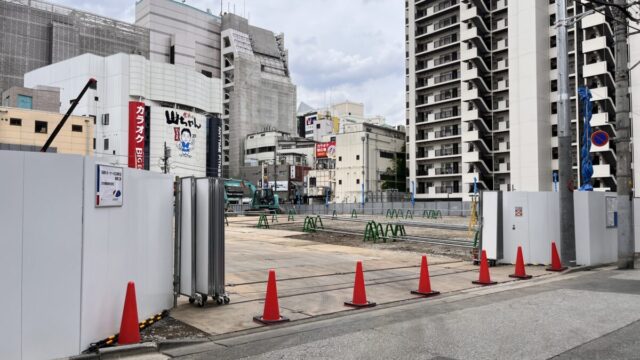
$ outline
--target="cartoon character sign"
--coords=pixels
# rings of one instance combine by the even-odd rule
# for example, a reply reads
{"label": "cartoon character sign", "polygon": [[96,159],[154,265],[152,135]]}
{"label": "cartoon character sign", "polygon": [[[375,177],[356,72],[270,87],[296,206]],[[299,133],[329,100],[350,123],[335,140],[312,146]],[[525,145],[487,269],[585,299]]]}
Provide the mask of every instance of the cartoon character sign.
{"label": "cartoon character sign", "polygon": [[176,111],[165,110],[166,124],[180,125],[173,127],[174,133],[174,141],[176,141],[176,147],[181,151],[180,156],[187,157],[192,157],[191,152],[194,150],[196,138],[196,134],[192,133],[191,128],[200,129],[202,125],[198,123],[196,116],[188,112],[184,112],[181,114]]}
{"label": "cartoon character sign", "polygon": [[191,148],[195,145],[195,137],[191,133],[191,131],[187,128],[183,128],[181,131],[179,144],[177,144],[178,148],[182,151],[181,155],[187,157],[191,157],[190,152]]}

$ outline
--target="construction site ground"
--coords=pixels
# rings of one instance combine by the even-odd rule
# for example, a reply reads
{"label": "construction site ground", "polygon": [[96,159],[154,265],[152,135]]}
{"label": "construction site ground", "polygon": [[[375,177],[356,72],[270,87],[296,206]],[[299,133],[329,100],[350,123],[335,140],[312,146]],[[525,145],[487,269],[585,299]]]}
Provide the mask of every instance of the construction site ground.
{"label": "construction site ground", "polygon": [[[187,297],[179,297],[179,306],[171,311],[171,315],[143,333],[145,340],[158,342],[167,339],[210,339],[245,330],[265,327],[253,321],[253,316],[262,314],[268,271],[275,268],[281,314],[295,321],[347,311],[358,311],[343,305],[352,295],[356,261],[363,261],[367,298],[380,305],[417,300],[418,296],[409,293],[418,287],[420,254],[428,253],[432,288],[445,296],[479,287],[471,283],[478,278],[478,267],[462,255],[470,249],[451,250],[453,256],[443,255],[443,248],[417,242],[363,242],[361,237],[326,236],[322,231],[311,235],[300,231],[302,223],[297,216],[295,224],[272,226],[268,229],[256,229],[258,217],[229,217],[226,229],[226,282],[231,304],[219,306],[210,300],[204,307],[189,304]],[[491,279],[501,283],[517,281],[507,276],[513,272],[513,266],[491,267]],[[535,277],[556,276],[540,266],[527,266],[527,272]],[[337,224],[347,223],[356,228],[363,228],[364,224],[323,220],[327,227],[344,226]],[[442,221],[465,223],[466,218],[447,218]],[[278,221],[286,223],[287,217],[281,215]],[[420,229],[429,232],[435,229]]]}

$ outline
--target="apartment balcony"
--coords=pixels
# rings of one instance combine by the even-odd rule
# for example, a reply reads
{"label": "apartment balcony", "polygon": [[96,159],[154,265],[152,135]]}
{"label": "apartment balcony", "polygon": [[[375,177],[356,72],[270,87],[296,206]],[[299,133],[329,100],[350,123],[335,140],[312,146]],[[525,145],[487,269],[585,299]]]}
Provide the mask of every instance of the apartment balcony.
{"label": "apartment balcony", "polygon": [[509,109],[509,101],[505,99],[506,100],[502,100],[498,101],[494,110],[494,112],[504,111],[508,111]]}
{"label": "apartment balcony", "polygon": [[612,168],[610,164],[602,164],[598,165],[593,165],[593,174],[592,178],[599,179],[603,181],[605,185],[611,188],[615,188],[617,184],[616,176],[612,172]]}
{"label": "apartment balcony", "polygon": [[502,18],[504,19],[497,20],[495,25],[492,29],[494,33],[500,31],[502,31],[508,29],[508,25],[507,18]]}
{"label": "apartment balcony", "polygon": [[609,113],[603,112],[605,113],[597,113],[593,114],[590,124],[591,124],[591,127],[598,127],[607,132],[610,137],[615,137],[617,134],[615,129],[615,125],[609,121]]}
{"label": "apartment balcony", "polygon": [[584,77],[588,77],[600,75],[608,73],[607,65],[606,61],[600,61],[592,64],[584,65],[583,66],[583,75]]}
{"label": "apartment balcony", "polygon": [[492,51],[496,52],[506,50],[508,49],[507,40],[506,38],[498,41],[497,42],[495,46],[492,50]]}
{"label": "apartment balcony", "polygon": [[[416,14],[416,21],[420,21],[431,17],[437,15],[444,13],[453,9],[459,7],[459,0],[454,0],[447,3],[443,2],[441,6],[434,6],[427,8],[425,13],[421,14]],[[417,1],[416,6],[422,2]]]}
{"label": "apartment balcony", "polygon": [[593,154],[598,154],[604,158],[608,164],[613,164],[614,166],[617,162],[617,157],[615,151],[610,147],[611,143],[609,143],[603,146],[596,146],[592,145],[590,151]]}
{"label": "apartment balcony", "polygon": [[505,162],[503,163],[499,163],[496,172],[503,173],[509,173],[510,171],[510,164],[509,162]]}
{"label": "apartment balcony", "polygon": [[497,132],[509,131],[509,121],[500,121],[497,123],[497,127],[494,128],[494,131]]}
{"label": "apartment balcony", "polygon": [[593,165],[593,177],[596,178],[600,178],[611,177],[612,175],[611,168],[609,164],[601,164],[599,165]]}
{"label": "apartment balcony", "polygon": [[498,0],[495,7],[492,11],[495,12],[507,9],[508,3],[508,1],[506,0]]}
{"label": "apartment balcony", "polygon": [[498,81],[498,86],[492,91],[505,91],[509,90],[509,80],[505,79],[506,80],[502,80]]}
{"label": "apartment balcony", "polygon": [[465,7],[461,7],[460,16],[461,22],[465,22],[472,21],[477,28],[486,33],[490,31],[489,27],[485,23],[483,18],[485,14],[481,13],[480,9],[476,6],[474,6],[469,8]]}
{"label": "apartment balcony", "polygon": [[599,13],[596,13],[589,15],[581,19],[581,26],[583,29],[603,24],[607,24],[607,22],[604,14]]}
{"label": "apartment balcony", "polygon": [[502,59],[502,60],[497,61],[495,66],[493,70],[495,72],[508,70],[508,63],[506,59]]}
{"label": "apartment balcony", "polygon": [[583,53],[585,53],[600,50],[607,48],[607,40],[605,36],[600,36],[595,38],[583,41],[582,44]]}
{"label": "apartment balcony", "polygon": [[487,163],[482,159],[478,151],[474,151],[472,152],[468,152],[463,154],[462,158],[462,162],[464,163],[473,164],[479,169],[483,171],[487,174],[491,174],[492,173],[491,169]]}

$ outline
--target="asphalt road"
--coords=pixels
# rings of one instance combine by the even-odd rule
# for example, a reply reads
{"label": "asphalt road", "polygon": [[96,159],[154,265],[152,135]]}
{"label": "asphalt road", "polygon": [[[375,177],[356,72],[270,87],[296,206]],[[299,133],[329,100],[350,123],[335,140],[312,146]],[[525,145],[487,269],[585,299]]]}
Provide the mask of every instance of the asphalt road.
{"label": "asphalt road", "polygon": [[212,342],[166,351],[166,355],[187,359],[328,359],[564,359],[640,359],[640,270],[622,271],[604,269],[595,271],[574,273],[553,278],[513,283],[464,292],[449,296],[422,300],[354,312],[345,315],[322,317],[317,320],[281,326],[265,331],[217,339]]}

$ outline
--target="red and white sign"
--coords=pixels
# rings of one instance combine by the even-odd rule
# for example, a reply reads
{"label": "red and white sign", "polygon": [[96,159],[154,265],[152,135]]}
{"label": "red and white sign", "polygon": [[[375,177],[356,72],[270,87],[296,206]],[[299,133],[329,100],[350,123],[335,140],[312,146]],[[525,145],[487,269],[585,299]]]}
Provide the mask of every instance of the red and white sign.
{"label": "red and white sign", "polygon": [[334,141],[330,141],[332,142],[316,143],[315,148],[316,158],[320,158],[335,157],[336,146],[336,142]]}
{"label": "red and white sign", "polygon": [[139,102],[131,101],[129,104],[129,138],[128,161],[128,168],[144,169],[145,164],[144,163],[145,129],[145,106],[144,102]]}

